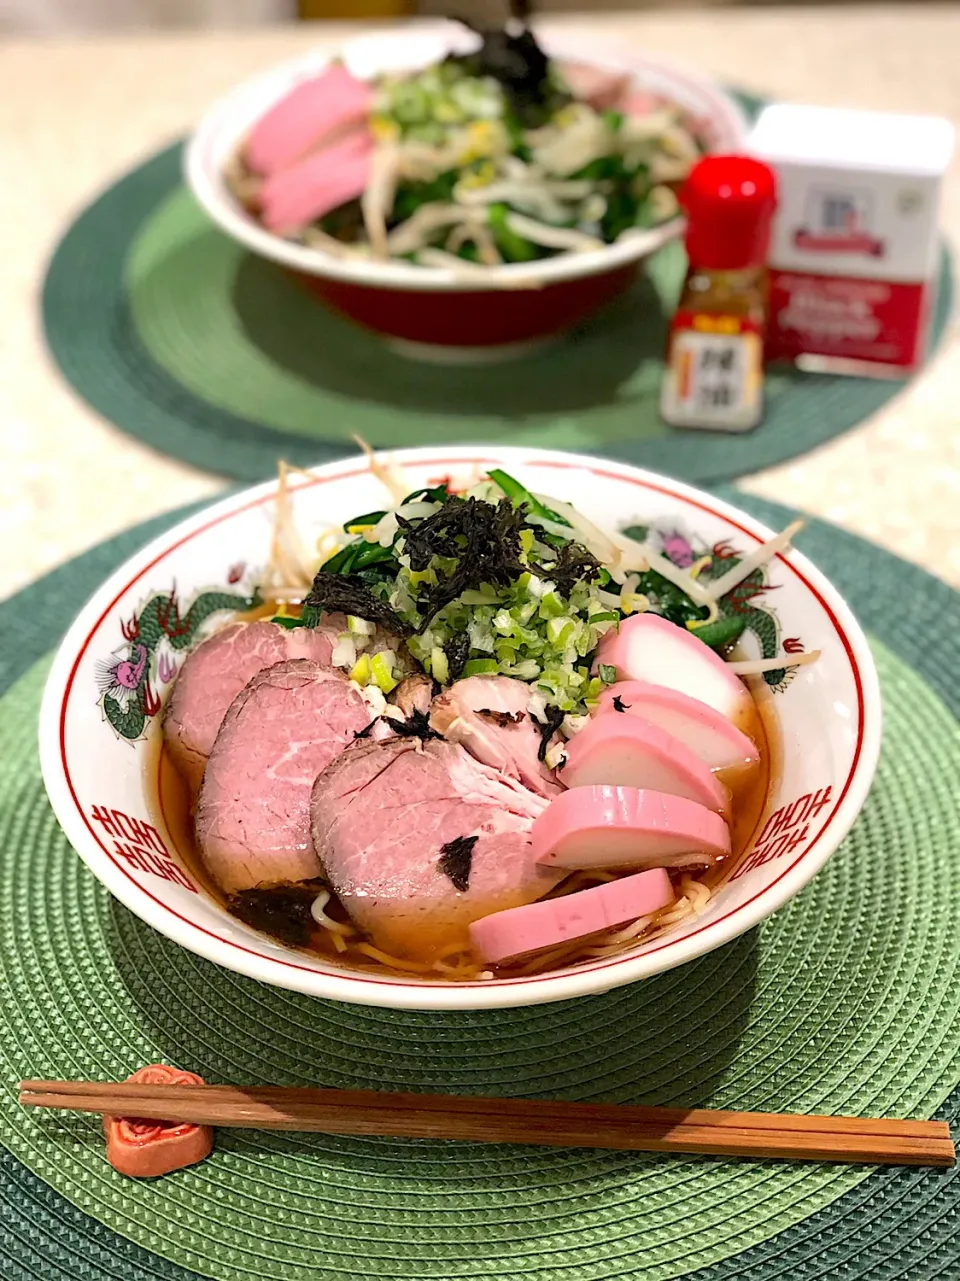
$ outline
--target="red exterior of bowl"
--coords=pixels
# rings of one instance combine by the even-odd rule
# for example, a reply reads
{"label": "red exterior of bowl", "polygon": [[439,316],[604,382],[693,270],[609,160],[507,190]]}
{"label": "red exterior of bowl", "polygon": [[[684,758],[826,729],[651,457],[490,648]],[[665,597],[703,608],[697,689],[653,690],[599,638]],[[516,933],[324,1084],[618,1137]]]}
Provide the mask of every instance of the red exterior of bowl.
{"label": "red exterior of bowl", "polygon": [[300,273],[293,273],[303,286],[332,310],[377,333],[407,341],[451,347],[492,347],[529,341],[559,333],[584,320],[629,287],[637,273],[638,264],[634,262],[604,273],[563,281],[538,288],[502,290],[485,289],[448,292],[380,288]]}

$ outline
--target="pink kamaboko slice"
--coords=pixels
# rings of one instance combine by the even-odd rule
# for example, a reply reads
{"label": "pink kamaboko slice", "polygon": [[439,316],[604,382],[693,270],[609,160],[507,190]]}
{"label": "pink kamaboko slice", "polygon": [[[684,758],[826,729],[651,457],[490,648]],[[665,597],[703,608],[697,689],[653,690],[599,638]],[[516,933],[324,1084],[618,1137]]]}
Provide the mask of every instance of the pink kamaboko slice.
{"label": "pink kamaboko slice", "polygon": [[730,793],[696,754],[665,730],[639,717],[604,713],[595,717],[565,745],[565,761],[558,775],[566,787],[572,789],[598,785],[634,787],[680,796],[716,811],[727,809]]}
{"label": "pink kamaboko slice", "polygon": [[264,182],[259,195],[262,222],[270,230],[282,232],[302,227],[343,204],[360,196],[364,190],[369,176],[373,143],[367,131],[357,130],[318,152],[314,152],[292,166],[274,174]]}
{"label": "pink kamaboko slice", "polygon": [[484,961],[494,964],[623,925],[659,911],[672,902],[675,896],[668,874],[660,868],[647,871],[562,897],[510,909],[484,917],[470,926],[470,938],[473,948]]}
{"label": "pink kamaboko slice", "polygon": [[725,717],[707,704],[676,690],[642,681],[623,681],[609,687],[600,695],[598,714],[622,714],[640,718],[666,731],[696,755],[712,771],[753,764],[757,761],[759,755],[756,744]]}
{"label": "pink kamaboko slice", "polygon": [[710,866],[730,853],[730,834],[725,822],[714,812],[683,798],[653,791],[628,787],[598,786],[572,789],[551,802],[534,823],[531,834],[534,857],[543,865],[573,869]]}
{"label": "pink kamaboko slice", "polygon": [[597,649],[596,667],[603,665],[615,667],[619,680],[645,681],[679,691],[706,704],[736,724],[740,723],[749,712],[750,698],[744,685],[719,656],[690,632],[654,614],[646,613],[632,616],[621,622],[618,629],[607,631]]}
{"label": "pink kamaboko slice", "polygon": [[319,75],[298,85],[270,109],[255,125],[248,138],[244,153],[247,164],[254,173],[266,177],[290,166],[323,142],[353,126],[367,121],[373,101],[373,91],[368,84],[354,77],[343,65],[336,64]]}

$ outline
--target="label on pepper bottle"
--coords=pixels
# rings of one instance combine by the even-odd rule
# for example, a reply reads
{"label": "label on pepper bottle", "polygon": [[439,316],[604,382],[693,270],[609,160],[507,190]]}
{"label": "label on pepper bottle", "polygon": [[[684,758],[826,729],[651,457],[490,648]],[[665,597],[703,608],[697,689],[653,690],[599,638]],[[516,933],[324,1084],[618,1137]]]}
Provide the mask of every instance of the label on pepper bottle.
{"label": "label on pepper bottle", "polygon": [[672,425],[733,431],[748,430],[759,423],[763,410],[763,340],[759,326],[751,320],[734,316],[703,313],[677,312],[671,325],[666,368],[661,389],[661,414]]}

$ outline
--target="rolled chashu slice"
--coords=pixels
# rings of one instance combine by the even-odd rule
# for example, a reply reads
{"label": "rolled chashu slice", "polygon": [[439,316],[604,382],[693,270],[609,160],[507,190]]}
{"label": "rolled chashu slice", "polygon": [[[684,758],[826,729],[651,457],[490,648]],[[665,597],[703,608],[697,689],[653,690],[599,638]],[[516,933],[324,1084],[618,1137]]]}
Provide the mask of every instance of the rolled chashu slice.
{"label": "rolled chashu slice", "polygon": [[449,742],[395,738],[380,742],[362,741],[337,758],[315,781],[311,805],[313,845],[327,879],[355,923],[386,953],[427,962],[469,945],[469,923],[491,913],[539,899],[567,874],[537,865],[529,838],[533,822],[546,806],[542,797],[473,758],[463,747]]}
{"label": "rolled chashu slice", "polygon": [[562,789],[553,773],[538,757],[542,738],[528,711],[530,687],[526,682],[506,676],[475,676],[459,680],[434,699],[430,711],[430,726],[450,742],[462,744],[474,757],[543,796],[557,795]]}
{"label": "rolled chashu slice", "polygon": [[227,896],[317,878],[321,872],[310,838],[310,795],[316,777],[369,722],[369,708],[343,672],[303,658],[279,663],[256,674],[231,705],[213,745],[202,782],[195,817],[196,838],[205,864],[215,882]]}

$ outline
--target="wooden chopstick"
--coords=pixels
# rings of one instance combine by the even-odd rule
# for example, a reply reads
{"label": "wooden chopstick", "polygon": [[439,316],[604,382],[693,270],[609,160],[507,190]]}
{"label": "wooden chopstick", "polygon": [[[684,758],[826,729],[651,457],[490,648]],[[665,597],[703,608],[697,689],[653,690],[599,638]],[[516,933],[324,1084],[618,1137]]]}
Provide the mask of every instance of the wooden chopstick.
{"label": "wooden chopstick", "polygon": [[793,1115],[464,1096],[449,1096],[273,1086],[173,1085],[34,1080],[20,1082],[20,1102],[26,1106],[155,1118],[167,1121],[242,1128],[320,1132],[349,1135],[424,1138],[855,1163],[952,1166],[956,1157],[948,1124],[936,1121]]}

